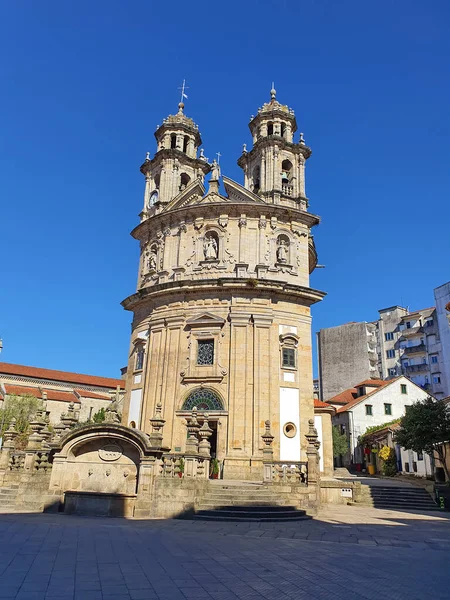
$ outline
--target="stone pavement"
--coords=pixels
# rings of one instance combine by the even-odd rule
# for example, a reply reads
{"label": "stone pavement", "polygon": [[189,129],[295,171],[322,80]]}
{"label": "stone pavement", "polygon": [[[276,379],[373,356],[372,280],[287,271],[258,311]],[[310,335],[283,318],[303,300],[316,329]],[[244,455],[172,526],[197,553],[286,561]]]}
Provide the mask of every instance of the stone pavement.
{"label": "stone pavement", "polygon": [[221,600],[355,599],[420,600],[431,595],[435,599],[449,598],[450,514],[444,513],[416,514],[412,512],[385,511],[364,507],[330,506],[324,508],[315,520],[289,523],[215,523],[191,521],[133,521],[48,515],[13,514],[0,516],[0,599],[33,600],[167,600],[206,599]]}

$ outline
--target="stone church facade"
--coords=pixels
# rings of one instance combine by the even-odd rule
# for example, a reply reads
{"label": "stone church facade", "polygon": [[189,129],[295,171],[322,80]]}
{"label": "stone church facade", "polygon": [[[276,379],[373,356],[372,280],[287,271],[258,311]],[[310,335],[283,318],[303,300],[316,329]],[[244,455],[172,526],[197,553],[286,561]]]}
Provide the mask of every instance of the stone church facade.
{"label": "stone church facade", "polygon": [[[155,133],[157,149],[152,159],[149,155],[140,169],[145,177],[144,205],[138,226],[131,232],[141,247],[137,290],[121,303],[133,316],[122,425],[151,434],[151,419],[159,407],[165,421],[162,445],[181,455],[186,452],[186,422],[196,407],[200,423],[205,412],[212,430],[210,453],[220,461],[223,478],[262,480],[265,423],[270,420],[274,461],[306,461],[308,421],[314,418],[310,306],[324,298],[324,293],[311,288],[309,278],[318,261],[311,230],[320,220],[309,210],[305,187],[305,165],[312,152],[301,136],[295,140],[297,125],[293,110],[277,101],[274,89],[269,100],[249,122],[253,142],[250,150],[245,147],[238,161],[245,179],[242,185],[222,175],[216,161],[209,165],[203,154],[198,126],[185,114],[182,102],[177,113],[166,118]],[[316,409],[316,423],[326,465],[320,470],[332,472],[330,417],[327,413],[326,432],[319,423]],[[222,182],[225,194],[219,192]]]}

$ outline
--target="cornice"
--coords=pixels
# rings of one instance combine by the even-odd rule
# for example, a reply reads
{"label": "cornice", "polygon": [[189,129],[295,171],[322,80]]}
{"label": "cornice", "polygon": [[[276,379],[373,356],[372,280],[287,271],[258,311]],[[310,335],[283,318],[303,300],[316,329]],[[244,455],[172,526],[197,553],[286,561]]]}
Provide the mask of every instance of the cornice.
{"label": "cornice", "polygon": [[151,160],[147,160],[141,165],[140,170],[145,176],[149,170],[154,168],[159,165],[162,160],[169,157],[170,159],[177,158],[182,163],[188,164],[194,168],[200,168],[205,175],[211,171],[211,167],[205,160],[201,160],[198,158],[193,158],[180,150],[164,148],[157,152]]}
{"label": "cornice", "polygon": [[252,282],[257,281],[257,286],[249,285],[249,279],[230,277],[223,277],[215,279],[190,280],[173,281],[144,288],[124,299],[121,303],[125,310],[133,310],[140,305],[165,297],[164,303],[168,301],[167,297],[181,292],[187,296],[203,295],[207,291],[216,295],[223,295],[229,298],[230,292],[235,292],[241,296],[257,297],[264,293],[276,298],[290,299],[302,305],[310,306],[320,301],[325,297],[327,293],[314,289],[274,280],[262,279],[251,280]]}
{"label": "cornice", "polygon": [[238,166],[243,167],[248,160],[258,154],[262,148],[277,145],[282,149],[286,149],[295,154],[301,154],[306,160],[311,156],[312,152],[311,148],[303,144],[292,143],[285,140],[282,136],[274,135],[270,135],[258,139],[250,151],[248,151],[242,154],[237,161]]}
{"label": "cornice", "polygon": [[194,221],[196,217],[202,217],[206,220],[211,217],[218,218],[225,214],[229,216],[239,218],[243,213],[248,218],[259,218],[262,214],[269,218],[274,215],[278,219],[302,223],[310,228],[320,223],[320,217],[311,213],[294,208],[276,204],[249,202],[232,202],[228,201],[213,203],[199,203],[195,205],[188,205],[168,211],[159,213],[143,221],[132,230],[131,235],[138,240],[145,236],[150,228],[155,230],[162,229],[162,223],[165,228],[168,224],[174,226],[183,221],[187,223]]}

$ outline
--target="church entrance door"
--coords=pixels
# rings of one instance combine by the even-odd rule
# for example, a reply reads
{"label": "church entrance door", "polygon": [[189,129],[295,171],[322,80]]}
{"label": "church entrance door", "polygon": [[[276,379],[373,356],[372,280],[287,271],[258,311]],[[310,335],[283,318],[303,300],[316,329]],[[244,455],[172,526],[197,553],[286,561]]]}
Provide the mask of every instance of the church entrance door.
{"label": "church entrance door", "polygon": [[209,440],[211,447],[210,451],[211,453],[211,458],[216,458],[217,456],[217,427],[218,421],[209,421],[209,425],[213,432]]}

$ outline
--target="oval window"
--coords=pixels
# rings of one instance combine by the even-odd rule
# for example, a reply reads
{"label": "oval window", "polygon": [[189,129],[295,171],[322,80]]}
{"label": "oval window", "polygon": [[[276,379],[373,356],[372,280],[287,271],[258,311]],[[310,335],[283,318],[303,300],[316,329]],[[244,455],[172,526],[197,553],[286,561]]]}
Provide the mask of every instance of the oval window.
{"label": "oval window", "polygon": [[284,433],[286,437],[291,438],[295,437],[295,436],[297,432],[297,428],[295,424],[291,422],[289,422],[284,425],[283,430]]}

